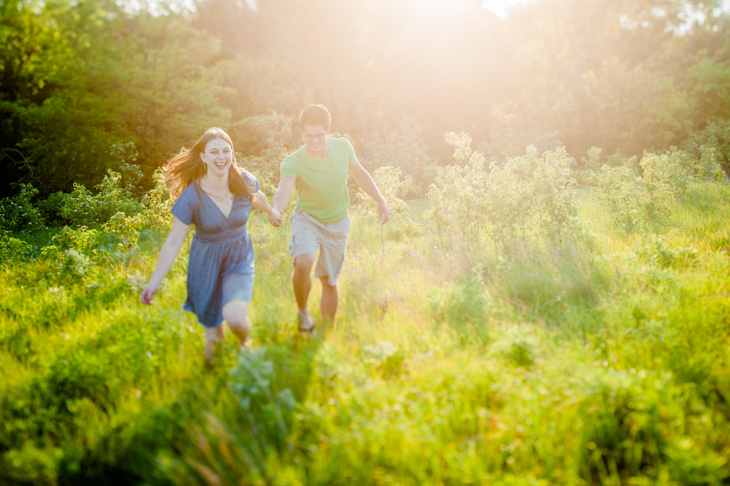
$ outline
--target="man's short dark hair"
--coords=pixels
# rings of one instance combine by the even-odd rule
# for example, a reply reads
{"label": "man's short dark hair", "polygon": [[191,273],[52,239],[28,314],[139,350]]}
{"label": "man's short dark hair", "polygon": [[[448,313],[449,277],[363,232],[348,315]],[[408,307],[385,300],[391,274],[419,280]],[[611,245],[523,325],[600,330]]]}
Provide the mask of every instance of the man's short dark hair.
{"label": "man's short dark hair", "polygon": [[316,126],[322,126],[328,133],[331,128],[331,115],[328,109],[323,104],[311,104],[302,110],[299,117],[299,124],[301,129],[304,129],[305,125]]}

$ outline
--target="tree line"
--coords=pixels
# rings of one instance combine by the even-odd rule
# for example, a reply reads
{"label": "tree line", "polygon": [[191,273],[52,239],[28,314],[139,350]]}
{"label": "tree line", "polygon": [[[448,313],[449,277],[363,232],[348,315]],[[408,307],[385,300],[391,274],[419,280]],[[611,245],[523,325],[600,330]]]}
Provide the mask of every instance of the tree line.
{"label": "tree line", "polygon": [[650,0],[638,3],[627,0],[536,0],[512,10],[504,19],[482,7],[482,1],[426,2],[422,0],[359,1],[331,0],[200,0],[194,3],[116,2],[112,0],[2,0],[0,7],[0,153],[0,198],[18,194],[22,184],[33,184],[44,198],[57,191],[71,192],[74,181],[90,187],[99,183],[109,170],[143,172],[140,194],[151,187],[154,170],[208,126],[222,126],[232,135],[238,153],[251,165],[275,172],[280,154],[300,143],[291,122],[303,105],[316,101],[330,106],[337,131],[352,137],[366,166],[396,165],[425,188],[440,162],[449,162],[454,148],[442,142],[444,132],[467,132],[488,161],[523,155],[528,144],[543,152],[563,146],[578,163],[592,146],[601,147],[604,154],[640,155],[645,150],[660,150],[683,144],[695,134],[730,117],[730,15],[719,0]]}

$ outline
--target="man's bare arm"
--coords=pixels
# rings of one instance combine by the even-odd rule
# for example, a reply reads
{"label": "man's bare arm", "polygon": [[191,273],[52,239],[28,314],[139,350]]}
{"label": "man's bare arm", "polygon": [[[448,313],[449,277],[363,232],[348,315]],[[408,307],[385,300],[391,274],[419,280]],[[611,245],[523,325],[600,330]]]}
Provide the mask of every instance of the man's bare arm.
{"label": "man's bare arm", "polygon": [[355,164],[351,165],[349,170],[358,186],[376,202],[382,225],[387,222],[389,218],[389,210],[386,202],[372,177],[369,173],[359,162],[355,162]]}
{"label": "man's bare arm", "polygon": [[272,198],[271,206],[276,210],[283,214],[284,211],[288,205],[295,182],[296,178],[295,176],[283,176],[280,180],[277,188]]}

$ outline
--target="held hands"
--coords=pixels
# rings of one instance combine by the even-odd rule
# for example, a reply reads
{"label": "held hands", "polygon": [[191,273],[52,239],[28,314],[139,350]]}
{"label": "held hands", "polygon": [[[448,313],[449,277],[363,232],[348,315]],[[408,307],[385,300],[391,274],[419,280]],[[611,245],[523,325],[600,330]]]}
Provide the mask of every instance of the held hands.
{"label": "held hands", "polygon": [[271,225],[275,227],[279,227],[282,224],[283,220],[283,212],[279,210],[272,208],[272,210],[269,214],[269,221]]}

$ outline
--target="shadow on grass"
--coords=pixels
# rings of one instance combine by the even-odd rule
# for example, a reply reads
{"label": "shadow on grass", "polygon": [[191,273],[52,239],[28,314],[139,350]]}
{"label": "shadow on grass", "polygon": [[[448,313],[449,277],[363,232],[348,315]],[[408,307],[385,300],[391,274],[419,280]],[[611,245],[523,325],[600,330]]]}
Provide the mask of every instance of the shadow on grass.
{"label": "shadow on grass", "polygon": [[[288,338],[281,339],[281,333],[260,335],[261,344],[241,353],[228,346],[219,365],[210,370],[199,384],[192,384],[169,409],[169,417],[180,417],[168,423],[168,430],[161,433],[169,438],[163,444],[150,444],[156,450],[152,473],[145,476],[147,483],[184,485],[231,484],[271,484],[278,473],[270,464],[295,454],[292,432],[296,414],[306,397],[315,358],[324,336],[306,338],[296,335],[296,327],[293,323]],[[144,427],[139,429],[140,439],[150,440]]]}

